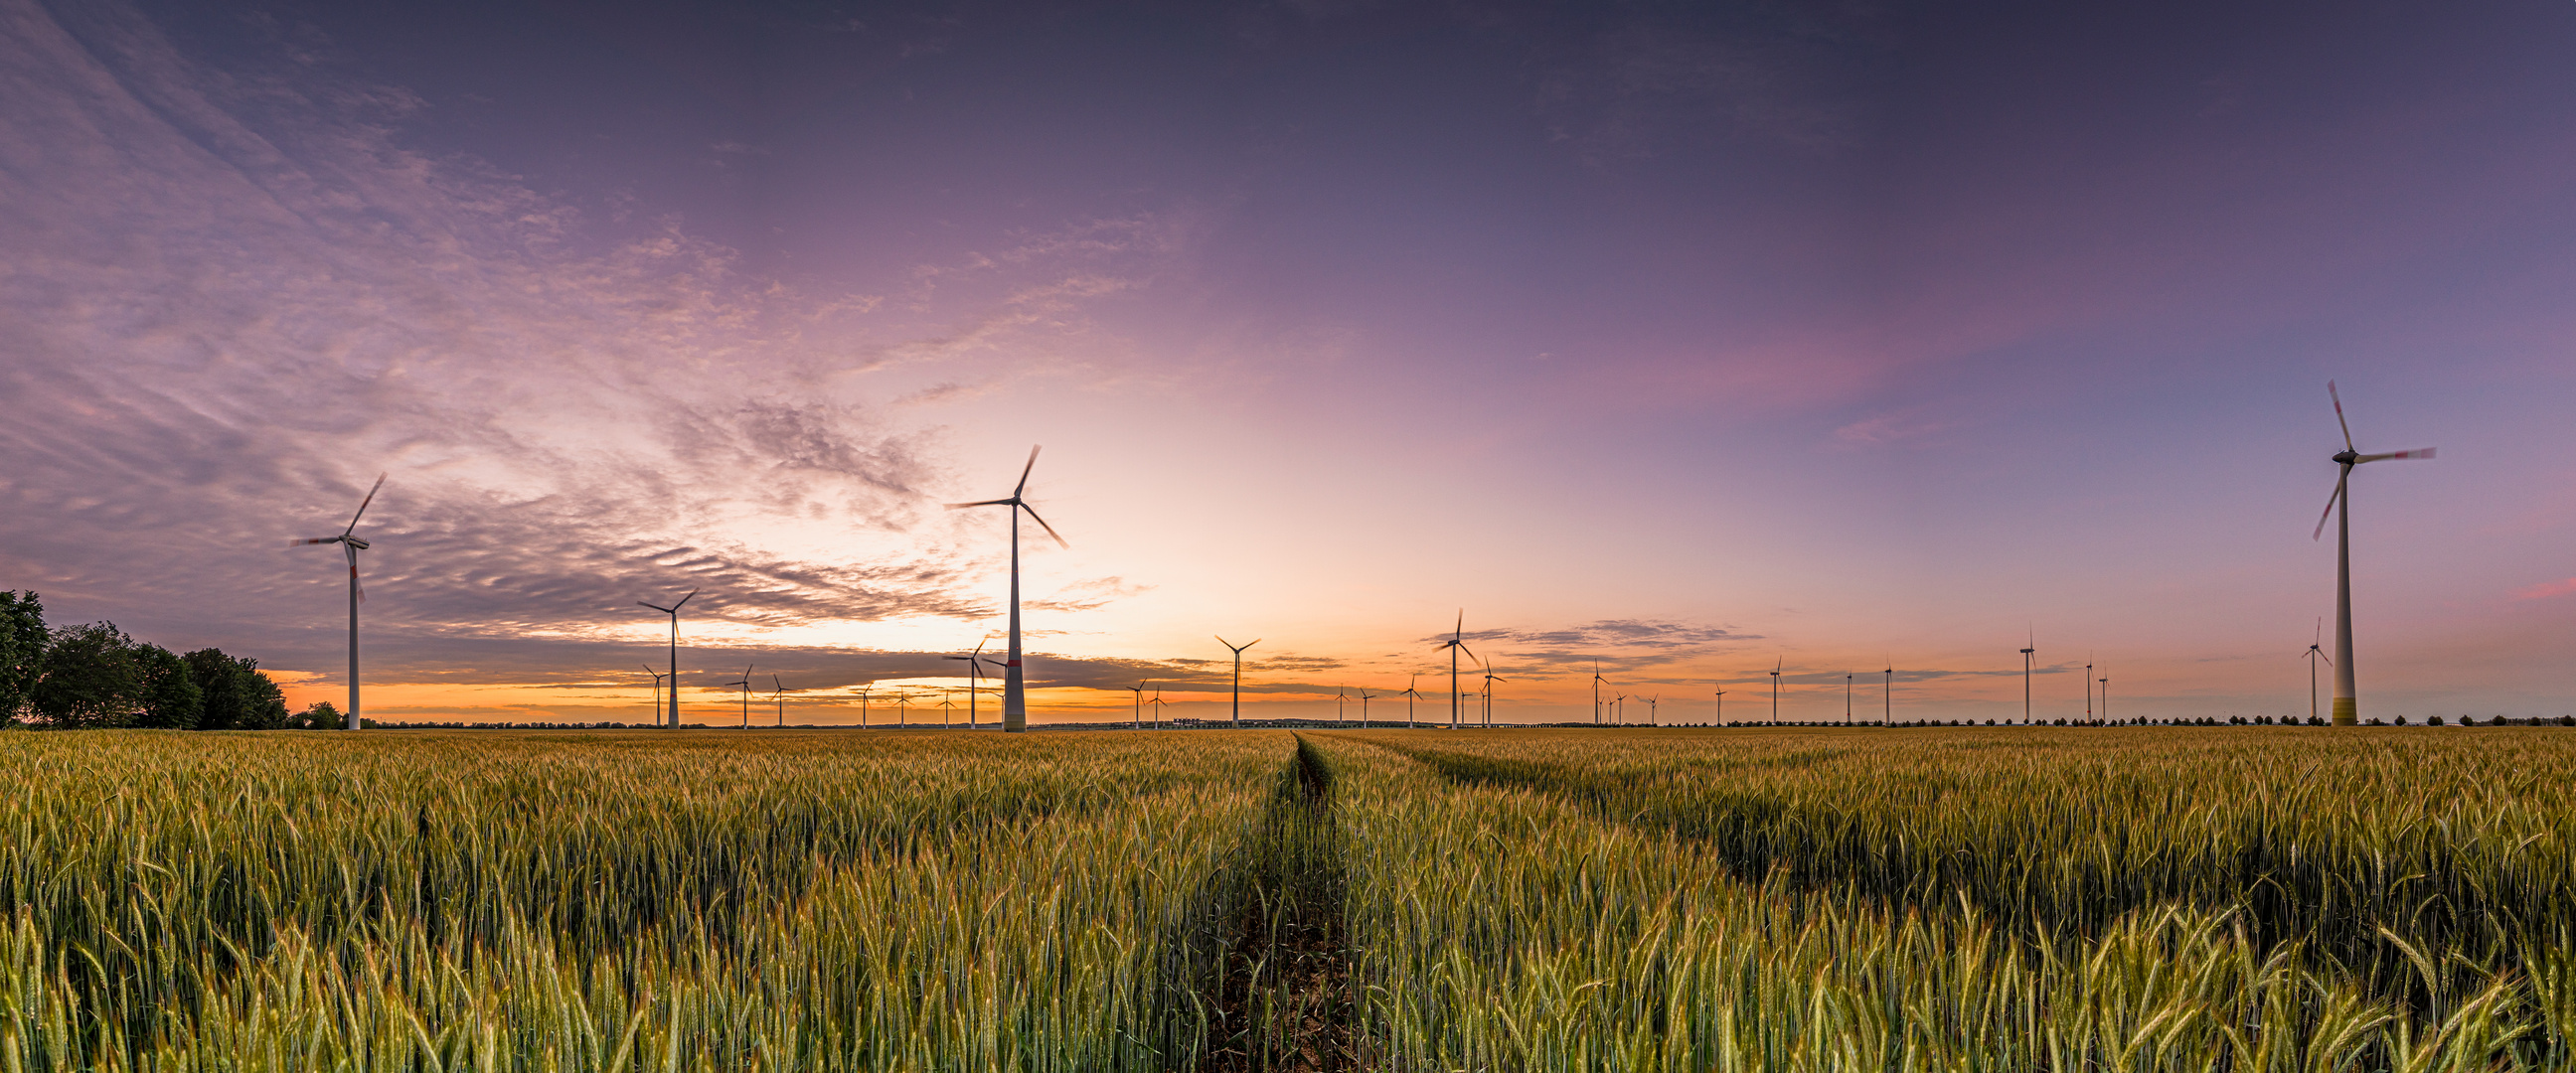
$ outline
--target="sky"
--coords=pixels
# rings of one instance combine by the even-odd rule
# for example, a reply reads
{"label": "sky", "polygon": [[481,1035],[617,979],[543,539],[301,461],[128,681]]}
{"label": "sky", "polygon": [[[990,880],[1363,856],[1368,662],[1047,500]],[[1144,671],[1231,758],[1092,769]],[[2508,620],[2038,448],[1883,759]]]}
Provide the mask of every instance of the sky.
{"label": "sky", "polygon": [[2363,716],[2576,713],[2576,4],[2563,3],[1381,3],[226,3],[0,0],[0,586],[39,592],[54,623],[108,620],[148,642],[257,657],[299,704],[345,698],[348,575],[337,549],[286,543],[339,532],[379,473],[388,477],[362,522],[365,713],[380,720],[646,721],[670,620],[641,606],[693,590],[677,652],[689,722],[733,723],[744,665],[797,723],[856,723],[966,709],[958,653],[999,647],[1008,578],[1005,515],[942,504],[1005,495],[1037,444],[1029,497],[1070,546],[1023,534],[1032,720],[1126,720],[1143,681],[1174,718],[1222,715],[1237,641],[1247,716],[1401,715],[1447,718],[1451,630],[1491,667],[1497,721],[1590,720],[1596,671],[1630,722],[1765,718],[1803,719],[2019,717],[2027,644],[2039,717],[2307,715],[2310,642],[2332,649],[2335,541],[2312,539],[2343,445],[2325,385],[2338,383],[2361,451],[2439,447],[2438,458],[2362,466],[2351,487],[2357,676]]}

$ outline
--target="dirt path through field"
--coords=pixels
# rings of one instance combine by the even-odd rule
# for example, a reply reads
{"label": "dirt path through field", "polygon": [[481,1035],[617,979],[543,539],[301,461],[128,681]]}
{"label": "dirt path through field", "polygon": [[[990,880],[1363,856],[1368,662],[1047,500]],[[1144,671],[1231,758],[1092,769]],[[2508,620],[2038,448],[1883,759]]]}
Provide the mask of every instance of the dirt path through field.
{"label": "dirt path through field", "polygon": [[1340,834],[1332,816],[1332,776],[1319,754],[1300,738],[1292,780],[1285,780],[1255,848],[1256,892],[1238,913],[1216,1004],[1221,1045],[1214,1047],[1201,1068],[1226,1073],[1255,1071],[1333,1071],[1363,1068],[1352,1047],[1350,962],[1342,904],[1345,880]]}

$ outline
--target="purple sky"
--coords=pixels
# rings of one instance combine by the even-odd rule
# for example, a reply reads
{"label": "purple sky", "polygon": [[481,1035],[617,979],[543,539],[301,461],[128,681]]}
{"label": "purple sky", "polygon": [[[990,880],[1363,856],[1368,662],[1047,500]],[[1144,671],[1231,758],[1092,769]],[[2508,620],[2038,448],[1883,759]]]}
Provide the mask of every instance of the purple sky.
{"label": "purple sky", "polygon": [[1270,714],[1330,712],[1336,688],[1447,684],[1430,642],[1464,606],[1470,641],[1503,674],[1502,719],[1589,717],[1589,661],[1669,719],[1704,721],[1719,687],[1749,715],[1784,664],[1790,716],[1841,715],[1843,674],[1897,667],[1896,705],[1941,718],[2017,715],[2021,639],[2036,630],[2042,715],[2080,713],[2088,653],[2124,715],[2306,714],[2305,645],[2332,605],[2333,543],[2309,541],[2340,447],[2324,383],[2339,380],[2363,451],[2440,446],[2438,461],[2367,466],[2355,476],[2356,616],[2364,715],[2576,711],[2576,431],[2576,4],[1855,5],[1172,4],[1166,5],[0,4],[0,588],[41,590],[57,623],[104,618],[169,647],[223,646],[295,675],[301,700],[340,689],[345,587],[334,550],[281,545],[337,530],[377,472],[393,474],[367,522],[370,715],[639,719],[661,619],[632,605],[702,586],[681,660],[696,691],[753,662],[803,693],[798,719],[846,720],[836,700],[864,681],[934,689],[1001,618],[1001,517],[937,504],[1002,494],[1032,442],[1048,446],[1031,493],[1074,547],[1028,546],[1036,717],[1122,716],[1139,677],[1207,715],[1227,637],[1262,636],[1246,674]]}

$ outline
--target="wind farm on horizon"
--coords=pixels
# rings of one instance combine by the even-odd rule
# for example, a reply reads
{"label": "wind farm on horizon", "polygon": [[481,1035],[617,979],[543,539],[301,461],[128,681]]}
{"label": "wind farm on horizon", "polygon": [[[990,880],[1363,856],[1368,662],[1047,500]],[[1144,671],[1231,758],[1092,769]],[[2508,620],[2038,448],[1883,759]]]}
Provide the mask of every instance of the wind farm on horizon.
{"label": "wind farm on horizon", "polygon": [[[1495,687],[1514,682],[1471,646],[1460,609],[1447,636],[1428,639],[1430,666],[1388,672],[1380,691],[1405,700],[1402,726],[1466,730],[1515,726],[1804,725],[1978,724],[1976,717],[1900,712],[1896,660],[1883,661],[1876,717],[1859,716],[1856,672],[1841,671],[1841,711],[1819,713],[1799,706],[1800,691],[1832,686],[1834,671],[1786,669],[1786,654],[1775,655],[1773,668],[1732,675],[1662,673],[1650,660],[1614,657],[1624,677],[1642,688],[1663,687],[1680,692],[1679,708],[1668,718],[1661,693],[1626,693],[1603,669],[1603,657],[1590,657],[1590,717],[1562,718],[1560,702],[1499,697]],[[1033,447],[1011,491],[1003,497],[947,504],[952,510],[1002,506],[1008,513],[1008,593],[1000,659],[985,656],[990,632],[964,653],[935,657],[964,665],[959,676],[874,677],[855,685],[799,688],[802,706],[843,717],[799,726],[846,726],[848,702],[856,699],[858,728],[886,728],[876,709],[892,705],[894,729],[914,729],[911,708],[935,700],[945,729],[962,707],[965,730],[1025,731],[1030,725],[1026,640],[1022,628],[1020,520],[1024,514],[1062,549],[1072,545],[1041,516],[1026,494],[1041,450]],[[1261,637],[1239,645],[1218,636],[1227,671],[1220,683],[1195,670],[1205,659],[1137,663],[1150,672],[1133,686],[1075,687],[1130,692],[1125,720],[1101,718],[1106,705],[1068,704],[1061,725],[1160,727],[1348,724],[1351,683],[1270,683],[1257,705],[1275,714],[1244,716],[1246,652],[1264,642]],[[2333,725],[2353,725],[2361,720],[2352,657],[2349,500],[2351,470],[2367,462],[2433,458],[2432,448],[2363,455],[2354,448],[2336,384],[2327,385],[2345,447],[2331,458],[2341,468],[2325,516],[2311,536],[2321,538],[2325,522],[2345,519],[2338,525],[2335,655],[2315,641],[2301,654],[2312,670],[2322,661],[2334,671]],[[2042,666],[2034,628],[2018,651],[2021,695],[2017,714],[1986,716],[1985,725],[2122,725],[2160,721],[2149,717],[2111,717],[2108,676],[2092,656],[2082,666]],[[683,727],[682,609],[703,590],[694,587],[665,603],[637,599],[636,605],[667,615],[670,631],[662,670],[646,667],[656,726]],[[379,476],[340,535],[294,542],[342,544],[351,573],[347,727],[361,727],[358,552],[370,547],[355,530],[387,478]],[[2082,707],[2058,715],[2055,697],[2043,714],[2037,678],[2072,671],[2079,674]],[[1758,684],[1770,680],[1759,719],[1729,718],[1723,703],[1728,686]],[[737,729],[750,729],[754,663],[711,689],[731,691]],[[786,681],[771,674],[771,727],[789,726]],[[1562,672],[1542,663],[1525,665],[1519,674],[1525,685],[1555,681]],[[984,719],[987,671],[1000,679],[999,718]],[[1446,671],[1446,689],[1430,695],[1417,688],[1424,671]],[[1363,686],[1356,697],[1362,726],[1376,725],[1368,706],[1380,696]],[[1175,716],[1171,708],[1222,704],[1222,717]],[[1281,713],[1285,708],[1330,704],[1332,717]],[[1427,699],[1446,708],[1435,721],[1424,722],[1419,709]],[[2306,720],[2281,715],[2281,722],[2319,722],[2313,699]],[[1905,700],[1923,701],[1922,676]],[[1643,718],[1629,718],[1630,700],[1646,707]],[[1407,675],[1401,690],[1391,683],[1397,672]],[[1165,697],[1166,688],[1183,690],[1182,699]],[[1531,715],[1509,718],[1516,704]]]}

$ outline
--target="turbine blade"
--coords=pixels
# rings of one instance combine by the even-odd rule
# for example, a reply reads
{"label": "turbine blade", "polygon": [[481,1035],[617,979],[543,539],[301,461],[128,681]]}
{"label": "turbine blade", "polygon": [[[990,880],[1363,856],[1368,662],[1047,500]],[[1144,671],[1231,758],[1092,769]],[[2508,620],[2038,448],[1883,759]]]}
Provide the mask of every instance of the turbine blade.
{"label": "turbine blade", "polygon": [[1472,649],[1461,643],[1457,647],[1471,659],[1481,660],[1473,653]]}
{"label": "turbine blade", "polygon": [[288,547],[335,543],[343,542],[344,537],[292,539],[288,542]]}
{"label": "turbine blade", "polygon": [[981,501],[949,503],[943,504],[948,508],[953,509],[974,507],[990,505],[1005,505],[1013,503],[1014,499],[1006,498]]}
{"label": "turbine blade", "polygon": [[2330,495],[2329,501],[2322,516],[2312,536],[2312,541],[2321,539],[2322,531],[2325,525],[2332,517],[2337,504],[2344,493],[2345,487],[2345,482],[2344,478],[2339,478],[2336,489]]}
{"label": "turbine blade", "polygon": [[1042,445],[1034,445],[1022,475],[1014,489],[1013,497],[1017,498],[1024,489]]}
{"label": "turbine blade", "polygon": [[2411,450],[2364,455],[2357,457],[2354,464],[2382,460],[2424,460],[2434,458],[2436,454],[2436,448],[2423,448]]}
{"label": "turbine blade", "polygon": [[694,587],[689,593],[685,595],[673,605],[672,609],[674,613],[700,590]]}
{"label": "turbine blade", "polygon": [[1024,503],[1019,503],[1019,509],[1026,511],[1033,520],[1037,521],[1050,537],[1054,539],[1061,547],[1069,550],[1069,544],[1041,518],[1033,508]]}
{"label": "turbine blade", "polygon": [[2334,381],[2330,380],[2328,385],[2330,397],[2333,403],[2340,427],[2347,444],[2347,450],[2358,450],[2353,445],[2349,430]]}
{"label": "turbine blade", "polygon": [[361,505],[344,532],[344,536],[353,531],[355,526],[367,507],[371,503],[373,495],[380,489],[386,478],[387,474],[380,473],[380,476],[362,501]]}
{"label": "turbine blade", "polygon": [[647,607],[666,614],[675,612],[675,608],[666,608],[643,601],[637,601],[638,605]]}

